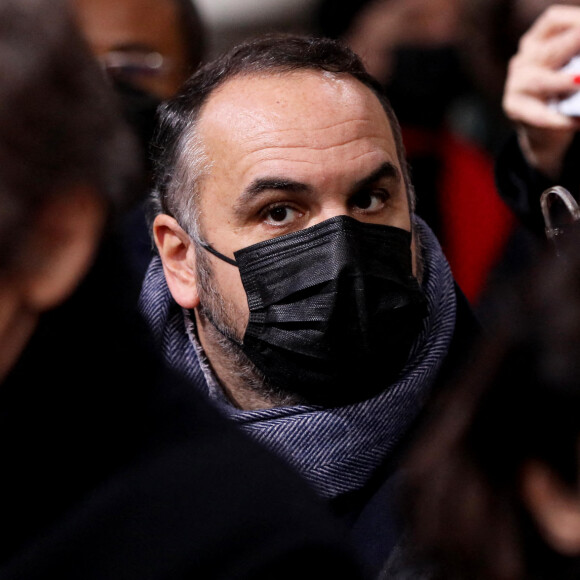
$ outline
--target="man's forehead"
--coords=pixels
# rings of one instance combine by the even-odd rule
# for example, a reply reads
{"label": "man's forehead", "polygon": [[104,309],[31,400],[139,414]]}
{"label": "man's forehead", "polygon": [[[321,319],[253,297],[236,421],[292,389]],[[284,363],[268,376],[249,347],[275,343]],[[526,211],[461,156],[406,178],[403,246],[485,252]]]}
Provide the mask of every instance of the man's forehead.
{"label": "man's forehead", "polygon": [[240,75],[228,80],[211,94],[202,109],[199,122],[200,130],[205,124],[225,128],[230,135],[232,129],[239,125],[251,125],[255,130],[261,127],[266,131],[286,124],[297,129],[309,129],[312,125],[312,121],[327,117],[329,109],[347,112],[348,118],[364,120],[373,117],[375,121],[381,119],[384,128],[390,134],[391,130],[388,118],[377,96],[365,85],[350,75],[330,73],[316,70],[299,70],[301,71],[283,72],[275,71]]}

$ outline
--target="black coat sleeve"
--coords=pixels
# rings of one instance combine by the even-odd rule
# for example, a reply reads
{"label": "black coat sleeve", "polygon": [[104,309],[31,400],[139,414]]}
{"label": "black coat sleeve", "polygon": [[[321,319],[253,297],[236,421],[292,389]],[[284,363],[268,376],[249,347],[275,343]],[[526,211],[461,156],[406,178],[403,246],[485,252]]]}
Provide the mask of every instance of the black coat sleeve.
{"label": "black coat sleeve", "polygon": [[501,197],[512,210],[525,227],[539,237],[543,238],[545,234],[543,218],[540,205],[540,196],[545,189],[556,185],[560,185],[568,189],[578,200],[580,191],[580,164],[578,160],[580,153],[580,137],[577,133],[566,155],[562,174],[558,180],[554,181],[531,167],[526,161],[519,147],[516,135],[514,133],[507,141],[496,159],[495,174],[497,188]]}

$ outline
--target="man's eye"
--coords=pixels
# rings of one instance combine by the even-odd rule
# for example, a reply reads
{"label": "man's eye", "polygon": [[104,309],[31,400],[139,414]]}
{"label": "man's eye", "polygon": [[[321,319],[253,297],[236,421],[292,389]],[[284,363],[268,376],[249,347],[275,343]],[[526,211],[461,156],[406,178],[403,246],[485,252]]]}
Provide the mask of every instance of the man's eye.
{"label": "man's eye", "polygon": [[357,209],[367,211],[375,211],[381,209],[384,205],[388,197],[388,192],[381,190],[375,190],[377,191],[362,192],[358,193],[351,198],[351,205]]}
{"label": "man's eye", "polygon": [[266,210],[265,215],[265,220],[268,224],[279,226],[288,224],[298,217],[299,212],[295,209],[291,207],[287,206],[276,206],[270,208]]}

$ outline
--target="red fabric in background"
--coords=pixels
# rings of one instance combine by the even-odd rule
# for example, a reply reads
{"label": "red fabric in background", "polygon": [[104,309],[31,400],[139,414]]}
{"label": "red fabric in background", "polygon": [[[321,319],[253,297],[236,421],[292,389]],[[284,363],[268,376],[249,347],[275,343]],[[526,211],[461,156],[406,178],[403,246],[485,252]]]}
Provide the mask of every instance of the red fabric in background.
{"label": "red fabric in background", "polygon": [[469,142],[446,131],[432,132],[403,128],[403,137],[408,158],[412,161],[412,155],[430,153],[438,156],[442,164],[437,187],[441,226],[439,238],[456,280],[470,302],[475,305],[483,292],[489,274],[501,256],[507,240],[515,225],[515,218],[498,194],[494,183],[493,160],[486,152]]}

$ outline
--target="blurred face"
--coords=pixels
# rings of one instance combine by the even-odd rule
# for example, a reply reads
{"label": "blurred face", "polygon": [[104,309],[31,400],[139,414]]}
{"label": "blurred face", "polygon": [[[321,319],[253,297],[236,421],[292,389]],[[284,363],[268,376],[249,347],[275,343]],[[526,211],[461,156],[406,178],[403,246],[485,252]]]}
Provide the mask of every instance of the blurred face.
{"label": "blurred face", "polygon": [[[298,72],[290,74],[245,77],[232,79],[211,96],[202,113],[199,130],[211,168],[201,184],[199,202],[201,232],[206,241],[225,256],[233,257],[234,251],[271,238],[307,228],[335,216],[346,215],[365,222],[392,226],[410,231],[410,216],[407,193],[390,124],[380,102],[370,90],[354,79],[309,72]],[[229,318],[228,326],[241,339],[250,313],[238,269],[208,254],[215,289],[222,298]]]}
{"label": "blurred face", "polygon": [[187,77],[188,61],[186,46],[181,31],[178,18],[178,9],[174,0],[72,0],[78,16],[80,25],[93,51],[105,66],[110,74],[162,99],[170,98],[176,92]]}
{"label": "blurred face", "polygon": [[91,265],[105,223],[107,212],[102,197],[96,194],[91,187],[77,186],[63,190],[59,196],[47,196],[40,210],[31,213],[30,226],[27,231],[21,233],[10,264],[0,270],[0,382],[17,360],[34,330],[40,315],[64,302],[74,290]]}

